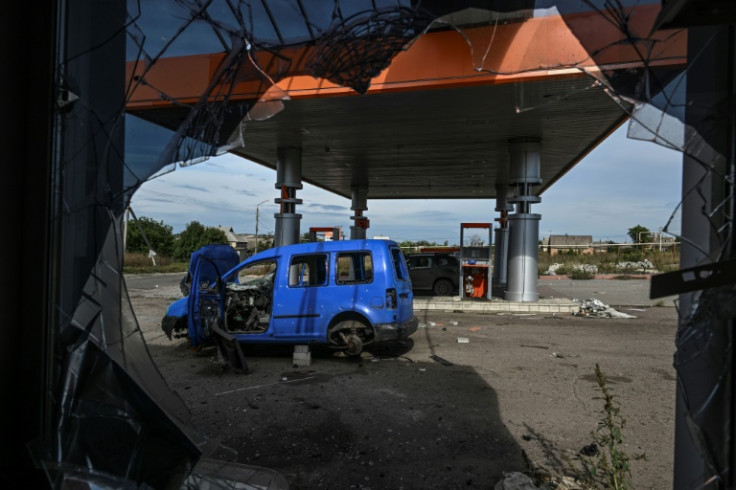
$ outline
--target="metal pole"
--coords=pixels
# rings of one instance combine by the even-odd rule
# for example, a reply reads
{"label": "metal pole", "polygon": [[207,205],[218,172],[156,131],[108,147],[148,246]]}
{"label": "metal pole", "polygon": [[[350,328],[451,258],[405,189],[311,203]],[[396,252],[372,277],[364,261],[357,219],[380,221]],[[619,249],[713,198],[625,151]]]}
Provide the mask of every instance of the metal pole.
{"label": "metal pole", "polygon": [[291,147],[278,147],[277,152],[277,182],[275,187],[281,191],[281,197],[274,201],[280,205],[280,211],[275,216],[275,246],[281,246],[299,243],[300,239],[299,227],[300,227],[301,214],[296,213],[296,206],[302,204],[302,200],[295,197],[298,190],[303,188],[301,181],[302,161],[302,155],[301,148]]}
{"label": "metal pole", "polygon": [[258,247],[259,225],[259,206],[267,202],[269,200],[264,200],[256,205],[256,213],[255,234],[255,248],[254,253],[258,253]]}
{"label": "metal pole", "polygon": [[127,238],[128,226],[130,214],[130,206],[126,207],[126,211],[124,223],[123,228],[123,248],[124,254],[127,249]]}

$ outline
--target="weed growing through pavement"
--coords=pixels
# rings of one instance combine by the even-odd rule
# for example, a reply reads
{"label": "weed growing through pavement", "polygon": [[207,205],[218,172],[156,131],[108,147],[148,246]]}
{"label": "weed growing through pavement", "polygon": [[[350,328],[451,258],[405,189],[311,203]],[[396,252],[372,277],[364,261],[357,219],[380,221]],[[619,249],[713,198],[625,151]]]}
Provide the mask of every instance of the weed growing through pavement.
{"label": "weed growing through pavement", "polygon": [[633,488],[630,461],[646,460],[646,454],[627,454],[624,449],[623,436],[626,420],[621,414],[621,408],[597,363],[595,369],[596,381],[602,395],[594,398],[603,401],[603,407],[600,412],[601,416],[596,428],[591,433],[593,442],[581,449],[574,459],[563,452],[550,441],[527,426],[530,435],[524,440],[536,440],[541,446],[547,463],[552,466],[548,469],[533,462],[522,449],[522,456],[526,463],[529,475],[540,488],[590,490],[600,489],[629,490]]}
{"label": "weed growing through pavement", "polygon": [[594,443],[590,446],[589,455],[578,455],[578,459],[583,469],[580,479],[589,484],[594,488],[625,490],[632,488],[630,461],[635,460],[645,460],[647,455],[638,453],[630,455],[625,452],[623,445],[623,432],[626,425],[626,419],[620,414],[621,407],[608,386],[607,381],[597,362],[594,369],[598,386],[601,392],[601,396],[595,398],[603,401],[603,407],[597,428],[591,432]]}

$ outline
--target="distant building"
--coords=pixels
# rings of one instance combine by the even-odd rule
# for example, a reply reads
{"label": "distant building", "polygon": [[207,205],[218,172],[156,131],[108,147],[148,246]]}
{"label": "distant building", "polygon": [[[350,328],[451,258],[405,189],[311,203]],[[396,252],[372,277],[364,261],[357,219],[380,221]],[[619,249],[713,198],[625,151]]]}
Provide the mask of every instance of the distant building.
{"label": "distant building", "polygon": [[650,249],[662,251],[669,251],[672,247],[676,245],[676,238],[670,235],[666,235],[662,232],[653,232],[651,235],[651,244],[649,247]]}
{"label": "distant building", "polygon": [[232,227],[228,227],[218,226],[217,228],[221,230],[225,235],[229,245],[237,251],[241,259],[244,259],[249,256],[251,251],[255,250],[255,235],[251,234],[239,234],[235,233]]}
{"label": "distant building", "polygon": [[543,246],[550,255],[556,255],[561,252],[568,252],[572,251],[583,254],[593,254],[594,252],[592,235],[551,235],[543,241]]}
{"label": "distant building", "polygon": [[334,227],[310,227],[308,235],[308,241],[322,241],[326,242],[340,240],[346,240],[345,236],[340,226]]}

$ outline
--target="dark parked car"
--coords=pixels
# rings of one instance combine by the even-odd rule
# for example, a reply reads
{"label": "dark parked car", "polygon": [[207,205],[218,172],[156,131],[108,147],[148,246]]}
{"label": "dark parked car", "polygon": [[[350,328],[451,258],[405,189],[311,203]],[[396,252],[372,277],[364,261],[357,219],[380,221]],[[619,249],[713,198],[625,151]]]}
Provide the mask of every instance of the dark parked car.
{"label": "dark parked car", "polygon": [[445,253],[421,253],[408,255],[406,262],[409,270],[409,274],[412,282],[412,289],[415,291],[432,291],[435,295],[442,296],[451,295],[458,290],[459,272],[459,260],[452,255]]}

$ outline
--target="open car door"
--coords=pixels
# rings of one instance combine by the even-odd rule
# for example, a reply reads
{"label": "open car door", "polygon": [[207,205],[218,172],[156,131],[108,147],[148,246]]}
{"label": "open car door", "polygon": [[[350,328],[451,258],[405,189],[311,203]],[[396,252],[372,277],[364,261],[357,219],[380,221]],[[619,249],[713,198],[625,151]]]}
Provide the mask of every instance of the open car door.
{"label": "open car door", "polygon": [[220,275],[225,272],[220,270],[217,263],[205,254],[193,255],[190,271],[192,276],[191,285],[187,307],[187,323],[190,345],[197,348],[210,340],[212,333],[212,325],[217,323],[222,314],[224,302],[224,290]]}
{"label": "open car door", "polygon": [[226,292],[225,283],[222,278],[222,274],[228,270],[221,271],[217,263],[204,254],[199,254],[192,266],[192,284],[198,286],[191,289],[187,306],[189,340],[192,347],[200,346],[210,342],[215,342],[222,355],[227,359],[230,366],[248,372],[248,367],[244,355],[237,340],[223,329],[225,296]]}

